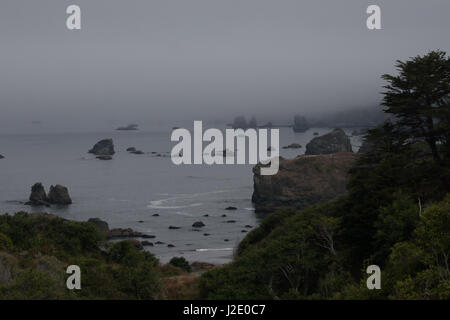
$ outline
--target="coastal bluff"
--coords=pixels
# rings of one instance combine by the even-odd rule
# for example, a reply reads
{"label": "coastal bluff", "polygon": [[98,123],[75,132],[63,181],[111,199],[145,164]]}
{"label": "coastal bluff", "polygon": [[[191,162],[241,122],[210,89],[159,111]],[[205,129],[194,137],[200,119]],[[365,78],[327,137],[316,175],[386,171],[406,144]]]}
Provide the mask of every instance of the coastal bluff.
{"label": "coastal bluff", "polygon": [[254,178],[254,189],[252,197],[256,212],[273,212],[280,209],[287,208],[302,209],[306,207],[323,201],[327,201],[335,198],[341,195],[345,194],[348,180],[348,172],[355,163],[359,155],[349,152],[341,152],[337,153],[320,155],[300,155],[293,159],[285,159],[280,157],[280,165],[279,172],[275,175],[260,175],[260,163],[253,168]]}

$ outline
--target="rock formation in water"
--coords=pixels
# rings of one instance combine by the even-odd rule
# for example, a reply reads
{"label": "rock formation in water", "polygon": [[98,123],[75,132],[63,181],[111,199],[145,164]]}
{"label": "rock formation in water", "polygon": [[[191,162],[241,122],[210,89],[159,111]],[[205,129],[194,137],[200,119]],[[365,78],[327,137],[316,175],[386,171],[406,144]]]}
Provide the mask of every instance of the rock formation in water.
{"label": "rock formation in water", "polygon": [[279,209],[288,208],[294,208],[301,209],[313,204],[329,200],[341,195],[345,194],[348,180],[348,172],[355,162],[358,156],[356,154],[347,152],[324,155],[302,155],[292,159],[286,159],[280,158],[280,164],[279,172],[275,175],[260,176],[260,163],[253,168],[254,178],[254,189],[252,199],[256,212],[273,212]]}
{"label": "rock formation in water", "polygon": [[117,228],[109,229],[108,223],[98,218],[91,218],[87,221],[94,225],[100,232],[104,234],[106,238],[110,240],[112,239],[135,238],[143,238],[147,239],[154,238],[156,237],[152,235],[147,235],[129,228]]}
{"label": "rock formation in water", "polygon": [[65,205],[73,204],[69,194],[67,187],[58,184],[54,186],[52,185],[50,188],[48,196],[48,202],[52,204]]}
{"label": "rock formation in water", "polygon": [[98,156],[111,156],[115,154],[113,140],[111,139],[103,139],[95,144],[93,148],[88,151],[88,153],[91,153]]}
{"label": "rock formation in water", "polygon": [[303,132],[307,131],[310,127],[305,117],[297,115],[294,118],[294,122],[293,131],[296,132]]}
{"label": "rock formation in water", "polygon": [[200,228],[205,226],[205,224],[201,221],[196,221],[198,222],[194,222],[192,226],[192,227],[196,228]]}
{"label": "rock formation in water", "polygon": [[298,149],[302,147],[300,144],[294,143],[289,144],[288,146],[284,146],[283,149]]}
{"label": "rock formation in water", "polygon": [[337,128],[333,130],[333,131],[322,136],[317,137],[311,140],[306,146],[306,150],[305,154],[309,155],[330,154],[340,152],[352,152],[352,147],[350,141],[348,137],[342,129]]}
{"label": "rock formation in water", "polygon": [[0,159],[3,159],[4,157],[4,156],[0,154]]}
{"label": "rock formation in water", "polygon": [[130,125],[119,127],[115,130],[122,131],[134,131],[139,130],[137,124],[128,124]]}
{"label": "rock formation in water", "polygon": [[42,205],[49,206],[49,200],[46,193],[44,186],[40,183],[35,183],[32,187],[31,189],[31,193],[29,197],[29,201],[25,203],[27,205],[38,206]]}

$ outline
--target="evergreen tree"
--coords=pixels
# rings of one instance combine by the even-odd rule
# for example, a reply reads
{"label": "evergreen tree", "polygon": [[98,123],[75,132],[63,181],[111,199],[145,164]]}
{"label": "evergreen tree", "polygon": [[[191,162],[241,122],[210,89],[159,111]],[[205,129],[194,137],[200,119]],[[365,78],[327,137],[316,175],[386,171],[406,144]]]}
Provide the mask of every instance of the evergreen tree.
{"label": "evergreen tree", "polygon": [[434,159],[437,164],[442,163],[442,155],[438,148],[438,144],[443,144],[442,152],[448,149],[450,122],[450,58],[442,51],[433,51],[424,56],[417,56],[406,62],[398,61],[396,67],[400,74],[396,76],[386,74],[382,77],[390,83],[385,86],[383,105],[386,107],[385,111],[394,115],[396,122],[396,130],[399,135],[403,135],[409,138],[409,143],[414,143],[418,141],[425,141],[429,146]]}

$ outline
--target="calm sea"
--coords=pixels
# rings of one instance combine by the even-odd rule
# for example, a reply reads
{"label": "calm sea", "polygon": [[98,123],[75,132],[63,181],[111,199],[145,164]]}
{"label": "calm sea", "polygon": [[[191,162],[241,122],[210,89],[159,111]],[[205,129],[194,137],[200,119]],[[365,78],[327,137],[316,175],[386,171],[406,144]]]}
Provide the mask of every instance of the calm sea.
{"label": "calm sea", "polygon": [[[175,166],[169,157],[157,157],[152,152],[163,154],[169,153],[173,145],[170,141],[171,131],[115,131],[91,133],[69,133],[0,135],[0,153],[6,157],[0,160],[0,213],[12,213],[23,210],[31,212],[46,211],[67,219],[82,221],[97,217],[108,222],[111,228],[118,227],[132,229],[157,236],[152,242],[160,241],[165,243],[145,248],[166,262],[173,256],[183,256],[190,261],[201,261],[219,264],[227,263],[232,259],[233,251],[245,235],[246,225],[257,226],[263,217],[254,213],[251,201],[253,186],[252,166],[246,165],[201,165]],[[36,182],[42,182],[47,190],[53,183],[68,186],[74,204],[67,207],[35,208],[23,205],[30,193],[30,187]],[[304,153],[306,143],[312,139],[314,131],[320,134],[328,132],[329,128],[313,128],[304,133],[294,133],[290,128],[281,128],[280,133],[280,147],[292,143],[302,144],[302,149],[281,150],[281,156],[288,158]],[[104,138],[113,138],[116,152],[112,161],[101,161],[86,152],[98,141]],[[147,153],[143,155],[128,154],[127,147],[135,147]],[[199,231],[191,227],[195,221],[202,221],[206,226]],[[352,140],[355,152],[359,145],[359,140],[356,136]],[[236,211],[224,210],[229,206],[238,207]],[[178,226],[179,230],[169,230],[169,226]],[[226,222],[235,219],[235,224]],[[174,244],[170,249],[167,244]]]}

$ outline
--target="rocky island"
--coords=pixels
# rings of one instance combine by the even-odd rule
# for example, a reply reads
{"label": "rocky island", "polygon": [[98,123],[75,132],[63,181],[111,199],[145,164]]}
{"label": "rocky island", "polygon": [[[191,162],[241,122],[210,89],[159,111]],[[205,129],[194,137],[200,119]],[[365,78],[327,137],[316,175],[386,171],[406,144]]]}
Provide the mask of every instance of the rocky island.
{"label": "rocky island", "polygon": [[97,156],[111,156],[115,154],[114,146],[113,141],[112,139],[103,139],[96,143],[88,152]]}
{"label": "rocky island", "polygon": [[139,130],[137,124],[129,124],[129,125],[116,128],[117,131],[134,131]]}

